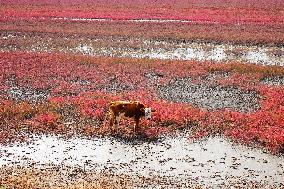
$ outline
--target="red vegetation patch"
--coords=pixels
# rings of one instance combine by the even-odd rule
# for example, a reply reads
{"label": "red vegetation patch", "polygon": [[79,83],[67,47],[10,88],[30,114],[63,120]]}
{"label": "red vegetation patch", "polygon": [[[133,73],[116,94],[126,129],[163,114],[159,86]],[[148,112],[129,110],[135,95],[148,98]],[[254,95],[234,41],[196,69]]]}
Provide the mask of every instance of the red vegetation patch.
{"label": "red vegetation patch", "polygon": [[10,18],[33,19],[35,18],[48,19],[56,17],[59,18],[103,18],[119,20],[140,19],[158,19],[181,20],[187,20],[199,23],[224,23],[228,24],[237,23],[248,23],[275,24],[283,23],[283,13],[280,11],[251,8],[248,12],[245,8],[209,7],[191,7],[182,6],[178,7],[168,6],[143,6],[143,7],[135,5],[131,6],[121,6],[113,4],[106,4],[108,5],[86,6],[64,6],[66,7],[56,6],[5,6],[0,10],[3,16],[0,18],[5,19]]}
{"label": "red vegetation patch", "polygon": [[[46,5],[35,6],[31,5],[4,5],[0,7],[0,30],[6,32],[6,31],[42,33],[47,33],[66,35],[71,34],[101,36],[115,36],[152,38],[160,38],[178,40],[195,40],[207,41],[258,44],[275,44],[282,45],[284,40],[282,33],[284,16],[282,8],[283,6],[275,4],[269,7],[270,2],[259,8],[249,7],[247,2],[245,7],[236,7],[241,3],[230,4],[228,1],[229,6],[209,6],[213,1],[202,4],[191,4],[191,2],[181,3],[177,3],[171,6],[167,5],[148,6],[148,4],[140,5],[134,4],[125,6],[119,3],[103,4],[99,4],[67,6],[62,2],[62,6]],[[147,19],[152,21],[142,22],[132,21],[133,19],[143,20]],[[155,20],[169,20],[165,22],[153,22],[153,18]],[[107,19],[103,21],[97,21],[91,19]],[[256,6],[259,2],[250,4]],[[182,20],[187,22],[177,22],[177,20]],[[14,43],[13,46],[19,45]],[[219,0],[216,4],[220,4]]]}
{"label": "red vegetation patch", "polygon": [[[59,133],[64,135],[77,134],[90,136],[109,134],[106,122],[106,116],[109,102],[115,100],[139,100],[157,110],[151,121],[142,120],[142,135],[155,138],[164,133],[170,132],[176,129],[191,128],[194,137],[198,138],[213,134],[224,134],[237,141],[249,144],[256,144],[275,152],[283,152],[284,136],[284,87],[266,86],[260,82],[261,78],[272,74],[283,75],[283,69],[279,67],[252,66],[243,64],[222,64],[200,63],[193,61],[169,61],[109,58],[97,58],[78,56],[23,53],[0,53],[3,68],[0,72],[1,85],[7,89],[0,94],[0,127],[1,143],[9,142],[17,138],[24,138],[23,131],[47,133]],[[223,71],[230,74],[225,80],[219,79],[215,81],[221,85],[233,85],[237,87],[258,92],[261,96],[261,109],[250,113],[227,110],[210,111],[195,107],[187,103],[175,103],[163,100],[157,95],[156,86],[167,84],[171,79],[189,77],[195,79],[197,83],[202,82],[207,74]],[[14,86],[49,91],[48,101],[22,102],[10,100],[9,89]],[[132,122],[125,119],[121,125],[121,135],[132,136]],[[131,86],[128,88],[118,89],[121,84]]]}

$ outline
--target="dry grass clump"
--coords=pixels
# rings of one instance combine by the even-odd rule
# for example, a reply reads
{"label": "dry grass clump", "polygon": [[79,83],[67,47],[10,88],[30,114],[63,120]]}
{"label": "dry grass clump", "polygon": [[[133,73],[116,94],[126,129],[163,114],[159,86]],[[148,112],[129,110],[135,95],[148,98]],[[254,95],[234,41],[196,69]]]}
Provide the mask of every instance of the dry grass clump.
{"label": "dry grass clump", "polygon": [[223,73],[227,73],[232,72],[245,75],[254,75],[261,79],[267,77],[271,77],[284,76],[284,68],[281,66],[266,66],[254,64],[250,64],[237,62],[231,62],[231,63],[218,65],[214,64],[210,64],[206,69],[209,73],[219,72]]}
{"label": "dry grass clump", "polygon": [[[73,189],[113,189],[148,188],[182,188],[203,189],[208,188],[200,184],[198,180],[189,177],[184,180],[180,180],[176,177],[158,176],[151,177],[135,176],[129,176],[121,174],[120,175],[116,175],[107,171],[103,173],[98,173],[93,170],[84,170],[72,167],[60,166],[46,166],[40,168],[32,167],[0,167],[0,189]],[[216,185],[219,188],[249,188],[247,189],[256,188],[268,188],[268,185],[255,181],[251,181],[238,177],[232,176]]]}
{"label": "dry grass clump", "polygon": [[9,167],[5,167],[0,169],[0,189],[8,189],[12,188],[23,189],[47,189],[51,188],[56,189],[105,189],[124,189],[131,188],[132,184],[131,179],[126,176],[117,176],[105,174],[99,174],[94,172],[88,171],[84,171],[73,168],[61,168],[57,167],[43,168],[29,168]]}
{"label": "dry grass clump", "polygon": [[283,76],[284,75],[284,71],[283,67],[279,66],[263,66],[259,65],[251,64],[232,63],[230,66],[232,70],[233,70],[242,74],[259,74],[262,78],[267,77],[279,76]]}

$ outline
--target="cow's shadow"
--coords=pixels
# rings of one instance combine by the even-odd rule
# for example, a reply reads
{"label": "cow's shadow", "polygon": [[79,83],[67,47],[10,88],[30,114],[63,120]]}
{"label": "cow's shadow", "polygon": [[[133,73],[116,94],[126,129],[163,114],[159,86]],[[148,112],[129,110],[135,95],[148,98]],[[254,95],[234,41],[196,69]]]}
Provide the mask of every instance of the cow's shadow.
{"label": "cow's shadow", "polygon": [[132,124],[132,122],[128,120],[124,120],[124,121],[122,124],[118,125],[116,129],[113,132],[108,125],[108,122],[105,121],[102,129],[102,133],[100,133],[104,136],[110,137],[120,142],[126,143],[129,144],[138,145],[138,144],[158,142],[160,141],[162,137],[160,136],[151,136],[146,132],[147,128],[148,127],[141,126],[138,132],[134,132],[133,122]]}
{"label": "cow's shadow", "polygon": [[130,145],[140,145],[144,143],[156,143],[162,140],[163,137],[151,137],[147,136],[144,132],[137,133],[133,133],[133,131],[131,134],[120,131],[121,132],[112,133],[114,134],[109,134],[108,137],[110,137],[119,142]]}

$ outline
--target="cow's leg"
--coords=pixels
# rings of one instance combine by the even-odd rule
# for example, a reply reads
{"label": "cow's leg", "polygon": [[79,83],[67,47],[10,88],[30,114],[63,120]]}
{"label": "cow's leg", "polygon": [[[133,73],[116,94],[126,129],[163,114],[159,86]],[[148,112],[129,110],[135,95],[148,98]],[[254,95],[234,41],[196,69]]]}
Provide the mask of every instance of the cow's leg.
{"label": "cow's leg", "polygon": [[115,120],[115,115],[112,113],[110,113],[110,126],[109,124],[112,134],[114,130],[114,127],[113,129],[115,122],[114,124]]}
{"label": "cow's leg", "polygon": [[135,119],[134,132],[135,133],[137,133],[139,130],[139,119],[141,118],[135,118],[134,121]]}
{"label": "cow's leg", "polygon": [[116,120],[116,125],[120,126],[119,125],[119,123],[122,115],[120,114],[117,116],[116,117],[115,122]]}

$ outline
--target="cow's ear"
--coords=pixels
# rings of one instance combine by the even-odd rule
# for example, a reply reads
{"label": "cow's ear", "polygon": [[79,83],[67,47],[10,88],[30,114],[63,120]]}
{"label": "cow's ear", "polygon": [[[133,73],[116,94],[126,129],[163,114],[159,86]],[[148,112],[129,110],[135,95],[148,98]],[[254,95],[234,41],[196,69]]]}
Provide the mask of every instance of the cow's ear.
{"label": "cow's ear", "polygon": [[151,109],[152,112],[156,112],[156,109]]}

